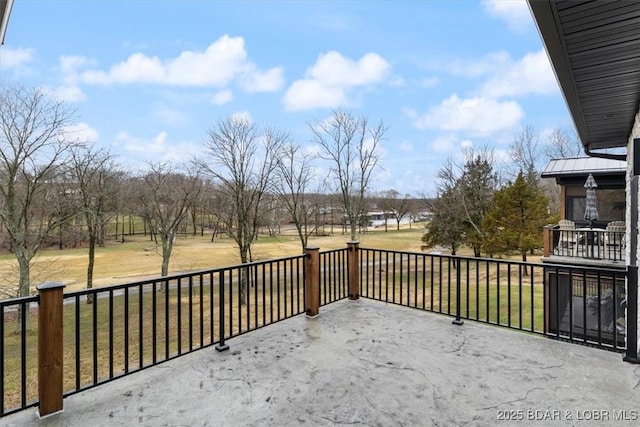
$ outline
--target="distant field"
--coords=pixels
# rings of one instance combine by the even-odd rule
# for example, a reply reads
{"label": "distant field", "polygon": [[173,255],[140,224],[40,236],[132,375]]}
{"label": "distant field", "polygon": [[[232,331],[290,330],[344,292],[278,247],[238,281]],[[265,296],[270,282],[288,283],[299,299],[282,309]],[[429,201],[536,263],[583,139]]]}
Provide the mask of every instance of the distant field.
{"label": "distant field", "polygon": [[[142,278],[160,275],[161,248],[156,246],[147,236],[126,237],[125,243],[110,240],[105,248],[97,248],[94,272],[94,287],[131,282]],[[200,236],[179,237],[175,245],[169,271],[174,273],[232,265],[239,263],[238,251],[234,242],[226,237],[218,237],[212,244],[210,235]],[[87,248],[58,250],[52,249],[41,252],[32,267],[32,281],[34,285],[49,281],[60,281],[66,284],[66,291],[86,288]],[[406,224],[398,231],[390,225],[387,233],[383,228],[373,229],[358,236],[361,246],[384,249],[415,251],[420,251],[421,237],[424,230],[424,224],[413,224],[410,230]],[[255,260],[264,260],[299,254],[303,251],[298,238],[289,231],[285,234],[275,237],[261,236],[253,245],[253,256]],[[0,296],[6,298],[16,286],[18,274],[15,258],[10,254],[0,255],[0,290],[4,291]],[[350,235],[340,233],[336,227],[334,234],[329,236],[310,236],[309,245],[318,247],[323,250],[345,247]]]}

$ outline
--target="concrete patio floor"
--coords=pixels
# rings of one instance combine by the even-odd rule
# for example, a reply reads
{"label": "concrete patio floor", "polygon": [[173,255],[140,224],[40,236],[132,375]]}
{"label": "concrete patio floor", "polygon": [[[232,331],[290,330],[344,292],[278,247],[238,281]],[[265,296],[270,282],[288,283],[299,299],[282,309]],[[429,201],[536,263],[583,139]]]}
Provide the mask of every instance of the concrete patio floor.
{"label": "concrete patio floor", "polygon": [[635,425],[640,423],[640,366],[623,362],[620,354],[614,353],[469,321],[461,326],[452,325],[449,317],[367,300],[349,301],[345,300],[321,308],[319,317],[299,316],[229,340],[230,350],[219,354],[213,347],[205,349],[67,398],[64,412],[39,420],[36,407],[1,419],[0,425],[11,427],[30,425],[39,426],[326,426],[339,425],[394,426]]}

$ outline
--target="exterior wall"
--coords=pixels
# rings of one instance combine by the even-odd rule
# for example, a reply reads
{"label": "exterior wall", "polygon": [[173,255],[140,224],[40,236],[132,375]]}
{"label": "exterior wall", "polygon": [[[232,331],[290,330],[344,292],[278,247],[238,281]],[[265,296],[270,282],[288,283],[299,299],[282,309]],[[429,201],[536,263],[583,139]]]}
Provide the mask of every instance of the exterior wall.
{"label": "exterior wall", "polygon": [[560,213],[561,219],[566,219],[566,187],[564,186],[560,186]]}
{"label": "exterior wall", "polygon": [[[627,172],[627,188],[631,190],[631,181],[633,161],[634,156],[633,149],[633,140],[636,138],[640,138],[640,109],[636,115],[635,123],[628,141]],[[631,239],[632,233],[638,234],[638,224],[631,224],[631,209],[626,209],[626,233],[630,238],[628,241],[629,243]],[[627,243],[626,250],[626,258],[629,263],[631,252],[631,245]],[[640,355],[640,315],[638,318],[638,352]],[[626,198],[627,207],[631,207],[631,196],[630,191],[627,191]],[[640,253],[638,253],[638,249],[636,249],[636,260],[640,262]],[[638,214],[640,219],[640,204],[636,207],[639,211]],[[640,301],[638,304],[638,312],[640,312]],[[640,194],[638,194],[639,199],[640,201]]]}

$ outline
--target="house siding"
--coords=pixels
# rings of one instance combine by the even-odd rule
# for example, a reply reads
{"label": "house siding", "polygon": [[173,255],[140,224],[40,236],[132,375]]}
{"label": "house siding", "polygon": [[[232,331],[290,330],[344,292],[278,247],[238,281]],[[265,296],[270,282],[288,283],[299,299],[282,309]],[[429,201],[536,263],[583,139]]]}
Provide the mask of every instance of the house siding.
{"label": "house siding", "polygon": [[[627,188],[631,190],[631,179],[633,171],[633,160],[634,156],[633,149],[633,140],[640,137],[640,108],[635,117],[635,121],[628,142],[627,171],[627,175],[626,179],[627,183]],[[636,233],[635,239],[637,238],[638,230],[638,224],[632,224],[631,219],[631,209],[626,209],[626,234],[631,237],[632,233]],[[638,352],[640,355],[640,316],[639,316],[637,329],[638,333]],[[626,259],[631,260],[631,245],[626,245]],[[626,199],[627,206],[631,207],[631,192],[627,190]],[[640,255],[636,247],[636,264],[640,259]],[[639,212],[637,218],[640,218],[640,206],[636,206]],[[640,191],[638,191],[638,200],[640,200]],[[640,303],[638,303],[638,312],[640,312]]]}

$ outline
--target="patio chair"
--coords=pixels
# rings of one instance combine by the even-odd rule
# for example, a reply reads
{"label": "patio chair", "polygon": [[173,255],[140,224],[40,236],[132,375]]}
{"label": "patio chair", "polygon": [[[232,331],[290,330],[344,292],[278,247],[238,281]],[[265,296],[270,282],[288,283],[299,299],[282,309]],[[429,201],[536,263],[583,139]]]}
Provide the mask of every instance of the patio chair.
{"label": "patio chair", "polygon": [[578,234],[576,230],[576,226],[574,222],[570,220],[563,219],[558,222],[559,228],[559,241],[558,247],[559,251],[559,255],[572,256],[577,256],[578,252]]}
{"label": "patio chair", "polygon": [[626,225],[624,221],[612,221],[607,224],[605,232],[605,243],[610,252],[613,252],[615,259],[619,259],[622,258],[622,252],[624,249],[626,242]]}

